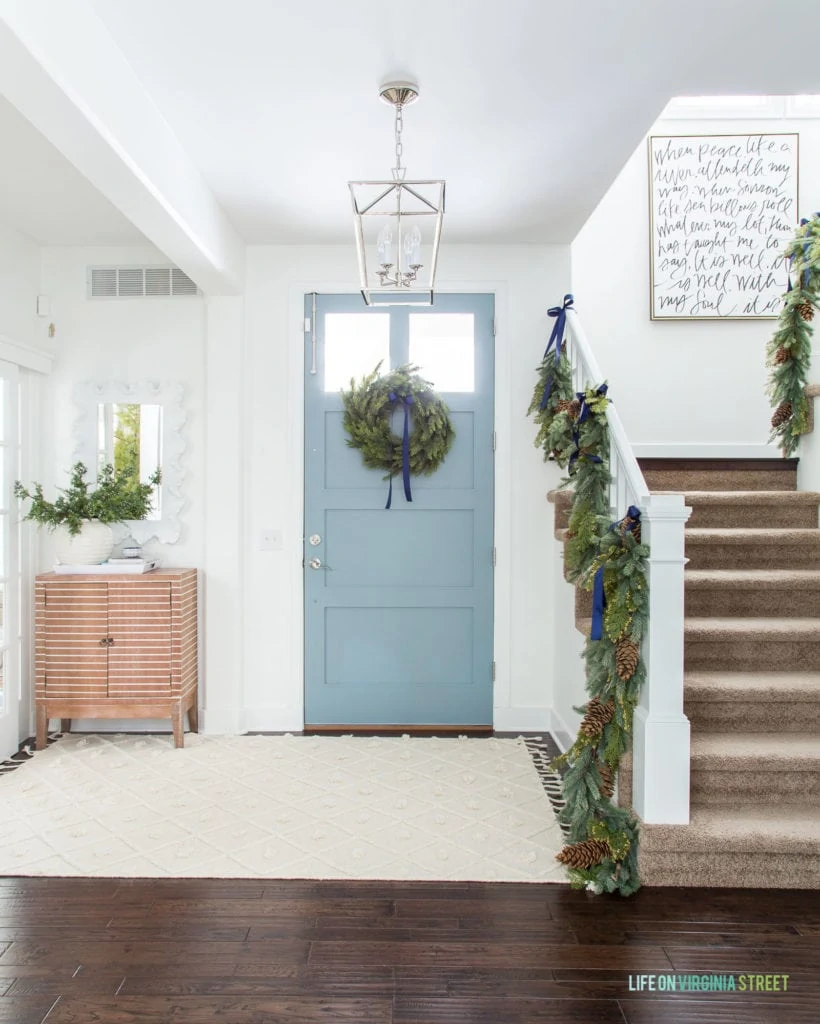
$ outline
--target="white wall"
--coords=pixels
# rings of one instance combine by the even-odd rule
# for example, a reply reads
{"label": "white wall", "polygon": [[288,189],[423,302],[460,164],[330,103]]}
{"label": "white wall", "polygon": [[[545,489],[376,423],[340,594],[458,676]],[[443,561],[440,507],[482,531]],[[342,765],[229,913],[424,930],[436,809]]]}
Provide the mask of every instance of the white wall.
{"label": "white wall", "polygon": [[[43,484],[64,484],[74,456],[72,429],[77,414],[73,391],[77,383],[88,380],[137,382],[145,380],[179,381],[185,387],[186,430],[187,446],[183,461],[186,471],[185,490],[188,500],[181,539],[176,545],[146,544],[146,550],[161,557],[164,564],[172,566],[202,566],[204,555],[203,502],[205,457],[204,390],[205,361],[205,304],[202,298],[86,299],[86,270],[91,264],[163,264],[169,261],[151,246],[137,247],[47,247],[42,250],[42,291],[49,296],[56,333],[49,345],[55,356],[54,368],[46,386],[48,398],[46,408],[52,410],[55,440],[42,465]],[[44,543],[41,570],[50,568],[52,561],[49,543]]]}
{"label": "white wall", "polygon": [[[45,248],[41,289],[51,297],[56,334],[50,344],[57,357],[48,395],[54,441],[41,474],[44,481],[57,480],[72,461],[73,386],[82,379],[176,379],[186,387],[188,498],[183,537],[177,546],[152,546],[168,565],[191,565],[204,569],[202,719],[207,731],[299,729],[302,725],[303,305],[305,291],[357,291],[353,247],[250,247],[245,299],[173,300],[87,300],[85,277],[88,264],[166,262],[153,248]],[[546,729],[553,723],[553,579],[560,570],[560,549],[552,534],[552,511],[544,497],[560,476],[532,445],[535,430],[525,414],[548,332],[546,308],[561,299],[569,280],[569,247],[514,246],[506,247],[450,247],[444,251],[439,277],[442,289],[496,292],[496,424],[497,430],[496,503],[496,728],[513,730]],[[282,530],[283,550],[259,552],[257,538],[267,526]],[[51,552],[44,545],[41,569],[51,565]]]}
{"label": "white wall", "polygon": [[[584,226],[572,246],[572,278],[576,304],[630,438],[634,444],[744,446],[766,445],[771,411],[765,393],[765,348],[776,321],[650,321],[649,316],[649,218],[647,150],[643,141]],[[799,132],[799,197],[800,217],[820,209],[820,120],[676,120],[658,121],[648,134],[670,135]],[[732,454],[731,450],[714,450],[715,455]],[[738,448],[737,455],[758,453]]]}
{"label": "white wall", "polygon": [[[303,344],[303,295],[311,290],[357,292],[354,248],[285,246],[248,248],[245,323],[246,390],[245,453],[245,537],[244,596],[245,724],[248,729],[298,729],[302,723]],[[439,278],[441,290],[496,291],[497,333],[496,427],[499,435],[496,465],[496,539],[498,554],[496,597],[496,729],[548,728],[552,701],[553,624],[552,577],[558,570],[559,547],[552,534],[552,513],[544,495],[559,477],[533,446],[534,427],[525,415],[547,334],[546,308],[562,298],[569,278],[569,248],[545,246],[474,247],[443,246]],[[284,549],[276,553],[256,550],[257,535],[266,526],[283,530]]]}
{"label": "white wall", "polygon": [[[205,559],[204,506],[205,470],[205,302],[202,298],[86,299],[86,269],[92,264],[163,264],[169,261],[152,246],[135,247],[47,247],[42,250],[42,282],[39,290],[49,296],[56,334],[47,344],[56,357],[52,374],[44,381],[43,420],[52,442],[44,446],[38,477],[49,495],[55,485],[65,485],[74,454],[73,426],[77,414],[73,391],[79,381],[178,381],[185,387],[186,431],[187,446],[183,460],[186,472],[184,488],[187,499],[180,541],[172,546],[148,541],[144,550],[161,558],[164,565],[202,567]],[[96,731],[169,729],[169,723],[156,721],[79,720],[72,728]],[[40,531],[38,571],[48,571],[55,562],[48,532]]]}
{"label": "white wall", "polygon": [[36,314],[36,298],[40,290],[40,249],[35,241],[0,223],[0,334],[16,342],[33,346],[39,345],[48,328]]}

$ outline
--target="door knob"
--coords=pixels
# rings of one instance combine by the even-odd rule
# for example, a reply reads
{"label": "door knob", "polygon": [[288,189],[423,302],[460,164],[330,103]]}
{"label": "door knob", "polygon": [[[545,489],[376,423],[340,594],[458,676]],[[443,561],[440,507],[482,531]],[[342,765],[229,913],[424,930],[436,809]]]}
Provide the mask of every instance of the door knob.
{"label": "door knob", "polygon": [[322,564],[321,560],[317,557],[314,557],[309,560],[308,564],[311,569],[316,570],[323,569],[321,570],[332,571],[331,567],[325,564]]}

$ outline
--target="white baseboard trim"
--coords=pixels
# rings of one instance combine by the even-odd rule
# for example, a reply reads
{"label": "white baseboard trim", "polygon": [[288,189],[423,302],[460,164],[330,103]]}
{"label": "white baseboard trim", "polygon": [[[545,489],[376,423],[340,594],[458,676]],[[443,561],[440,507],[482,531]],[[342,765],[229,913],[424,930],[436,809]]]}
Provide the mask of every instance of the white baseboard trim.
{"label": "white baseboard trim", "polygon": [[700,444],[634,443],[633,450],[637,458],[734,458],[741,459],[760,458],[782,460],[780,449],[768,444],[738,444],[706,443]]}
{"label": "white baseboard trim", "polygon": [[304,727],[304,717],[301,708],[263,707],[245,708],[244,715],[245,732],[286,732],[301,733]]}
{"label": "white baseboard trim", "polygon": [[536,707],[495,707],[493,714],[493,727],[496,732],[516,732],[551,731],[551,708],[538,706]]}
{"label": "white baseboard trim", "polygon": [[576,733],[570,730],[566,723],[558,711],[553,708],[551,712],[552,721],[550,731],[555,741],[562,753],[566,752],[574,742]]}
{"label": "white baseboard trim", "polygon": [[[136,719],[71,719],[71,733],[171,733],[172,729],[170,719],[149,719],[140,718]],[[50,729],[59,730],[59,719],[50,719]]]}
{"label": "white baseboard trim", "polygon": [[246,710],[238,708],[215,708],[200,710],[199,715],[199,726],[202,733],[214,735],[240,735],[246,732]]}

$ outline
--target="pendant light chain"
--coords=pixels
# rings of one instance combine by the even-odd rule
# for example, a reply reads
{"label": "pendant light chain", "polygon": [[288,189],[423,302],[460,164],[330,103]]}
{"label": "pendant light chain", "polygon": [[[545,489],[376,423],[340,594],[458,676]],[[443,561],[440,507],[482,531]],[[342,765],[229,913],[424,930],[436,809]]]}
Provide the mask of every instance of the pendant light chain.
{"label": "pendant light chain", "polygon": [[402,137],[403,125],[403,104],[396,102],[395,109],[395,145],[396,165],[393,170],[394,179],[399,180],[403,178],[404,172],[401,162],[403,151]]}

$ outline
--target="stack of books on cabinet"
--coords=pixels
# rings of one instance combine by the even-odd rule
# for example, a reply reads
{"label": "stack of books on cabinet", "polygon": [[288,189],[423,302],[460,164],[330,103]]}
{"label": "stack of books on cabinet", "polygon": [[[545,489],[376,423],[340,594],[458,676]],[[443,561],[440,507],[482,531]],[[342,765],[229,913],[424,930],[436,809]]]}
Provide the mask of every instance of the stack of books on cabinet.
{"label": "stack of books on cabinet", "polygon": [[156,559],[130,558],[110,558],[106,562],[98,564],[58,564],[54,566],[54,572],[58,574],[143,574],[158,568],[160,562]]}

